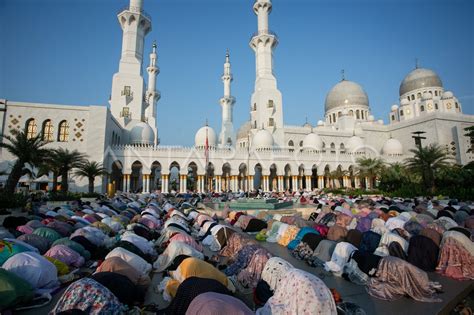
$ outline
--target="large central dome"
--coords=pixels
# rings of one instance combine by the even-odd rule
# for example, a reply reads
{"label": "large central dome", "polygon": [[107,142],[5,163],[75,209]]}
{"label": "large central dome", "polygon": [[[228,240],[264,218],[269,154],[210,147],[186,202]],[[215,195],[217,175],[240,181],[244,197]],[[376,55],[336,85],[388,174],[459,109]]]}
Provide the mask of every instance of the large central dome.
{"label": "large central dome", "polygon": [[354,82],[346,80],[342,80],[342,81],[338,83],[331,89],[327,95],[325,103],[325,111],[327,112],[331,110],[336,108],[341,107],[352,105],[356,105],[369,106],[369,102],[368,97],[366,93],[360,85]]}
{"label": "large central dome", "polygon": [[407,93],[421,88],[436,87],[443,87],[442,82],[438,75],[433,71],[429,69],[421,68],[417,68],[411,72],[405,77],[400,86],[399,91],[399,95],[401,96]]}

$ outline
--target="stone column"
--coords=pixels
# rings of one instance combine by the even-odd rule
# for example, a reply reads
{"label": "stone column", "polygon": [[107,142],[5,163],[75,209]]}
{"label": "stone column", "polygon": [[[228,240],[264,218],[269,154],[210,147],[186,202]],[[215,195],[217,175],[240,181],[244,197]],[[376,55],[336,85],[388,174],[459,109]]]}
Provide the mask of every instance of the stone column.
{"label": "stone column", "polygon": [[285,180],[285,189],[289,189],[290,185],[290,176],[287,176]]}
{"label": "stone column", "polygon": [[168,185],[169,175],[167,174],[163,174],[161,175],[162,179],[162,191],[163,193],[167,193],[169,192],[168,189]]}
{"label": "stone column", "polygon": [[283,186],[284,178],[282,175],[279,175],[278,178],[278,192],[283,192],[284,190]]}
{"label": "stone column", "polygon": [[324,176],[318,176],[318,188],[320,189],[324,188]]}
{"label": "stone column", "polygon": [[360,188],[360,180],[359,176],[355,176],[354,179],[355,188],[358,188],[356,189]]}
{"label": "stone column", "polygon": [[143,174],[142,177],[142,184],[143,182],[142,189],[143,193],[148,193],[149,191],[148,182],[149,184],[149,175],[147,174]]}
{"label": "stone column", "polygon": [[298,186],[298,176],[292,176],[292,185],[293,191],[297,191],[299,187]]}
{"label": "stone column", "polygon": [[307,175],[306,178],[306,190],[308,191],[312,191],[312,189],[311,176]]}
{"label": "stone column", "polygon": [[365,177],[366,187],[366,189],[371,189],[371,184],[369,178],[370,177]]}
{"label": "stone column", "polygon": [[262,177],[263,183],[262,188],[264,192],[268,192],[269,189],[268,184],[268,175],[263,175]]}
{"label": "stone column", "polygon": [[248,178],[248,182],[249,186],[248,189],[249,191],[253,191],[254,189],[254,177],[253,175],[249,175]]}

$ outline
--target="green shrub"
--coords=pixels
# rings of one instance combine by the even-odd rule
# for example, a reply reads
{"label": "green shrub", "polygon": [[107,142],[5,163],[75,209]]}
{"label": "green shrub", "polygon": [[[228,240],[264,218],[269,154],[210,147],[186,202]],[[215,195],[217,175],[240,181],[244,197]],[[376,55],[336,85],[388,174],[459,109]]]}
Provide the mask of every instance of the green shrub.
{"label": "green shrub", "polygon": [[18,193],[12,194],[4,192],[0,192],[0,209],[15,208],[21,207],[22,208],[26,206],[26,204],[28,197],[22,194]]}

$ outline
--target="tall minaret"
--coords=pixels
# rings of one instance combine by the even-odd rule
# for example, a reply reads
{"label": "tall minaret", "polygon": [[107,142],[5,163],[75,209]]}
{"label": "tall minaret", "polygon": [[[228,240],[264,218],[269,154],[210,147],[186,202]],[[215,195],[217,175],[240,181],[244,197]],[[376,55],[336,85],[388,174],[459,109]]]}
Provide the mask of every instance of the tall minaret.
{"label": "tall minaret", "polygon": [[231,82],[233,81],[233,77],[231,72],[231,68],[229,51],[227,51],[224,66],[224,72],[221,78],[223,82],[224,88],[224,96],[220,100],[220,104],[222,107],[222,122],[221,131],[219,137],[219,145],[224,146],[235,145],[235,135],[233,127],[233,106],[235,102],[235,98],[231,94]]}
{"label": "tall minaret", "polygon": [[130,5],[118,13],[117,17],[123,31],[122,42],[122,49],[119,70],[113,77],[111,98],[109,102],[111,106],[111,112],[124,128],[129,122],[139,120],[145,120],[145,115],[144,111],[146,104],[144,98],[145,86],[142,74],[142,67],[144,47],[144,38],[151,30],[151,19],[143,10],[143,0],[130,0]]}
{"label": "tall minaret", "polygon": [[253,10],[258,17],[258,30],[253,36],[250,42],[251,48],[255,51],[256,59],[256,78],[254,91],[251,98],[251,117],[252,129],[255,131],[263,127],[273,133],[275,143],[280,146],[284,146],[282,102],[282,96],[277,87],[277,82],[273,72],[273,49],[278,45],[278,39],[275,33],[269,30],[268,21],[268,17],[272,9],[272,5],[271,0],[256,0],[253,6]]}
{"label": "tall minaret", "polygon": [[[156,43],[153,43],[152,50],[150,54],[150,60],[148,68],[147,66],[148,78],[148,85],[146,93],[145,118],[149,125],[156,128],[156,104],[161,96],[160,92],[156,88],[156,78],[160,71],[157,65],[157,53],[156,51],[157,47]],[[158,139],[158,137],[155,138]]]}

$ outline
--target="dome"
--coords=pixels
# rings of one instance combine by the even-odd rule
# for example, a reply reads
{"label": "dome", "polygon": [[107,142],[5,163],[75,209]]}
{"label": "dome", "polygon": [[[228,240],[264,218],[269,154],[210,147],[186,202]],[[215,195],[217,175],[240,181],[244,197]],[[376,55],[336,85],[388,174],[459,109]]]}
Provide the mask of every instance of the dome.
{"label": "dome", "polygon": [[144,122],[139,122],[131,129],[130,134],[130,140],[131,144],[138,144],[153,145],[155,142],[155,137],[154,132],[150,125]]}
{"label": "dome", "polygon": [[409,100],[407,98],[403,98],[400,103],[401,106],[409,105]]}
{"label": "dome", "polygon": [[392,138],[389,138],[384,144],[382,150],[382,154],[387,155],[402,155],[403,153],[403,147],[400,141],[396,139]]}
{"label": "dome", "polygon": [[407,93],[421,88],[434,87],[443,87],[441,80],[437,74],[433,71],[429,69],[417,68],[411,72],[405,77],[400,86],[399,91],[399,95],[401,96]]}
{"label": "dome", "polygon": [[305,149],[318,150],[322,150],[323,146],[323,142],[319,135],[316,134],[312,132],[305,136],[304,140],[303,141],[303,148]]}
{"label": "dome", "polygon": [[320,119],[317,123],[318,126],[324,126],[324,122],[321,120]]}
{"label": "dome", "polygon": [[391,111],[397,111],[399,107],[397,106],[399,105],[392,105],[391,107]]}
{"label": "dome", "polygon": [[351,81],[343,80],[335,85],[329,92],[327,95],[325,103],[325,111],[327,112],[333,109],[347,105],[356,105],[369,106],[369,102],[368,97],[366,93],[360,85],[356,83]]}
{"label": "dome", "polygon": [[363,149],[364,145],[363,140],[359,137],[354,135],[348,140],[345,146],[348,150],[350,152],[358,151],[359,150]]}
{"label": "dome", "polygon": [[369,115],[368,120],[370,121],[374,121],[375,119],[376,118],[372,115]]}
{"label": "dome", "polygon": [[274,140],[272,135],[269,131],[265,129],[260,129],[254,136],[252,140],[252,145],[253,147],[258,149],[267,148],[272,148],[274,143]]}
{"label": "dome", "polygon": [[243,139],[243,138],[247,139],[248,136],[252,126],[250,121],[246,121],[238,130],[237,135],[237,139]]}
{"label": "dome", "polygon": [[444,91],[442,98],[444,99],[448,99],[453,98],[453,93],[450,91],[446,91],[445,93]]}
{"label": "dome", "polygon": [[195,135],[195,147],[205,147],[206,145],[206,136],[208,140],[208,145],[211,147],[215,147],[217,142],[217,137],[215,132],[214,129],[208,126],[204,126],[197,131]]}

